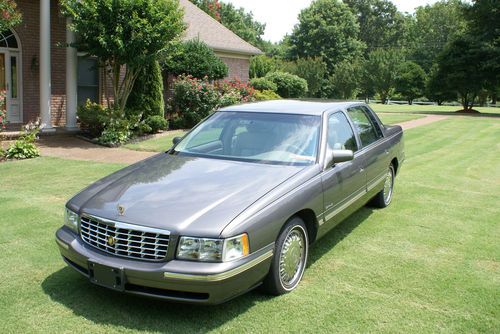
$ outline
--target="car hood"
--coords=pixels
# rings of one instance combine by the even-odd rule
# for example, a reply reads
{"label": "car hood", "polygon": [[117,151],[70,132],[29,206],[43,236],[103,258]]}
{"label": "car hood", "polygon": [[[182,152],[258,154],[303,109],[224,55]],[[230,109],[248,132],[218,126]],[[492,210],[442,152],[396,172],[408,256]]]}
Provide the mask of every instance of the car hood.
{"label": "car hood", "polygon": [[[126,171],[120,171],[98,182],[80,193],[69,203],[70,207],[78,208],[78,212],[127,223],[169,230],[173,234],[187,234],[197,236],[218,237],[225,226],[246,208],[277,186],[300,171],[304,167],[262,164],[214,159],[186,157],[163,154],[136,165],[128,167]],[[118,205],[125,209],[121,216],[118,211]]]}

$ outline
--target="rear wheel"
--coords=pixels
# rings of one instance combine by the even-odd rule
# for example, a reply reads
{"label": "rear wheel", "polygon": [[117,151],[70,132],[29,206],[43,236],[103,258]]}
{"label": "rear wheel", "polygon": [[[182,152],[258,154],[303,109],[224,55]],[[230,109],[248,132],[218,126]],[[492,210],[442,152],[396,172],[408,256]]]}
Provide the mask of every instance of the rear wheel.
{"label": "rear wheel", "polygon": [[370,203],[371,204],[376,207],[383,208],[387,207],[391,203],[393,195],[393,190],[395,177],[395,173],[394,166],[391,164],[386,174],[384,184],[384,188],[374,197]]}
{"label": "rear wheel", "polygon": [[308,253],[308,239],[306,226],[302,219],[294,217],[285,225],[276,242],[275,246],[274,255],[269,273],[264,281],[264,287],[267,292],[275,295],[279,295],[287,293],[295,289],[302,278],[306,266]]}

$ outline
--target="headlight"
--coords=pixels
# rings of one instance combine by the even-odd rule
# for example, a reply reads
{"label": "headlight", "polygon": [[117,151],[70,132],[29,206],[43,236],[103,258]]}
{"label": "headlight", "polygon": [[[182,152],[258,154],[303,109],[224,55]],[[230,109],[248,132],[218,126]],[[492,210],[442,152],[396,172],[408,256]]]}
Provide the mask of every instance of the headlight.
{"label": "headlight", "polygon": [[78,232],[78,221],[79,217],[77,213],[75,213],[67,208],[65,208],[64,223],[67,226],[73,230],[73,231]]}
{"label": "headlight", "polygon": [[177,254],[177,258],[183,260],[192,260],[206,262],[224,262],[238,259],[249,254],[248,237],[246,233],[237,237],[226,239],[215,239],[191,237],[181,237],[179,243]]}

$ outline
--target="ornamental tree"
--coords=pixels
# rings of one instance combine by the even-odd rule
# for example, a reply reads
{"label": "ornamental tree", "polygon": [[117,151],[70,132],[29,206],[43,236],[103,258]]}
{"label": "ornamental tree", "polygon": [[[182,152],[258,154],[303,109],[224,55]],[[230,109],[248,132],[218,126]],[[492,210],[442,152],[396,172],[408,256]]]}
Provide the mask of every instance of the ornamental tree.
{"label": "ornamental tree", "polygon": [[367,98],[373,92],[378,94],[384,105],[394,92],[397,76],[397,70],[402,61],[402,53],[394,50],[388,50],[378,49],[370,53],[363,66],[362,83],[364,93]]}
{"label": "ornamental tree", "polygon": [[158,59],[162,53],[167,53],[179,38],[185,27],[183,21],[183,13],[177,0],[61,0],[62,12],[72,19],[71,29],[78,34],[78,41],[71,46],[98,58],[101,67],[105,69],[104,87],[108,86],[106,81],[110,78],[113,88],[113,105],[120,110],[124,110],[129,95],[139,74],[146,64]]}
{"label": "ornamental tree", "polygon": [[15,26],[21,22],[22,16],[17,7],[17,3],[12,0],[2,0],[0,3],[0,32],[4,31],[11,28]]}
{"label": "ornamental tree", "polygon": [[426,79],[426,73],[419,65],[414,62],[410,61],[406,61],[399,65],[397,70],[398,74],[396,80],[396,92],[400,93],[408,102],[411,106],[414,99],[423,96],[424,94]]}

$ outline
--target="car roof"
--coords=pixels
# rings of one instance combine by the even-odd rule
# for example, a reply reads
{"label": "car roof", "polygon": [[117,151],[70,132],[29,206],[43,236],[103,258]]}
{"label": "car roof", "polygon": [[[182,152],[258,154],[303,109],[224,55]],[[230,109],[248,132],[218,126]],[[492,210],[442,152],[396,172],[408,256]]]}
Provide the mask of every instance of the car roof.
{"label": "car roof", "polygon": [[242,104],[226,107],[219,110],[223,112],[229,111],[246,112],[256,112],[279,113],[313,115],[317,115],[321,116],[325,111],[331,111],[344,109],[356,105],[363,104],[360,102],[330,102],[322,100],[315,101],[293,100],[271,100],[273,101],[268,101]]}

